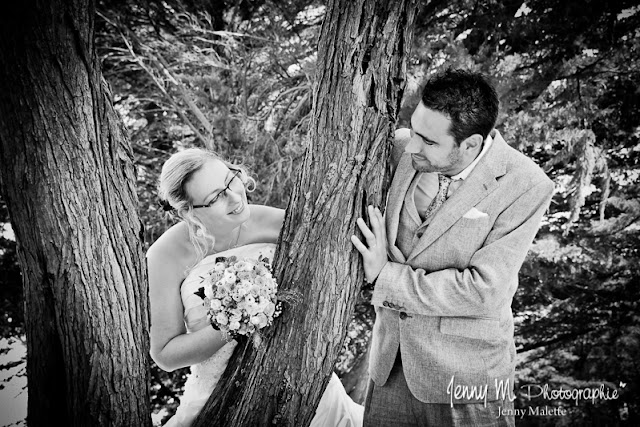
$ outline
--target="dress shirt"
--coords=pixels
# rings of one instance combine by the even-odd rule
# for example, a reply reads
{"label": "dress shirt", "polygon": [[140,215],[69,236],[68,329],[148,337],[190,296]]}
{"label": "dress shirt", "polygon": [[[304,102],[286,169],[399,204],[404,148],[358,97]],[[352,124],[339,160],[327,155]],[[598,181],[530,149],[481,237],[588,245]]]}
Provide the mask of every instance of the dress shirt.
{"label": "dress shirt", "polygon": [[[418,173],[415,179],[418,180],[414,193],[414,202],[419,213],[422,217],[427,208],[437,193],[439,184],[436,171],[430,173]],[[475,167],[488,150],[494,141],[490,133],[483,143],[482,149],[478,156],[461,172],[451,177],[452,181],[447,192],[447,198],[451,196],[460,186],[463,182],[471,173]]]}

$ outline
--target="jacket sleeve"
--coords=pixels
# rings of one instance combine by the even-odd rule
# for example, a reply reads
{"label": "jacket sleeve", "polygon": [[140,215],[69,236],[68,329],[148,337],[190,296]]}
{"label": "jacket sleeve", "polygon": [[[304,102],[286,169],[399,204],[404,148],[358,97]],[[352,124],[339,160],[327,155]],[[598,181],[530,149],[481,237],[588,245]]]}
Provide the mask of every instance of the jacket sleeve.
{"label": "jacket sleeve", "polygon": [[451,268],[430,272],[404,264],[388,261],[377,277],[371,304],[402,311],[430,316],[451,316],[499,318],[501,309],[509,304],[517,286],[517,275],[539,227],[544,213],[548,207],[553,193],[553,182],[545,179],[522,194],[497,217],[483,245],[472,257],[466,269]]}

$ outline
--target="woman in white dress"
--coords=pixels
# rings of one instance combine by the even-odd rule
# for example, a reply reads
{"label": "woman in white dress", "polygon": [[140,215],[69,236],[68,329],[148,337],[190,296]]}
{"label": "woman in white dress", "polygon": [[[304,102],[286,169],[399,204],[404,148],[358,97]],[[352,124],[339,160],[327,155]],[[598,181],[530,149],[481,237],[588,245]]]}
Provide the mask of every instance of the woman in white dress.
{"label": "woman in white dress", "polygon": [[[284,217],[284,210],[264,206],[248,204],[246,194],[255,184],[243,169],[224,161],[213,153],[199,149],[189,149],[174,154],[163,166],[158,194],[167,208],[183,219],[164,233],[150,248],[147,254],[151,319],[151,357],[162,370],[169,371],[188,366],[192,369],[176,414],[165,426],[190,426],[208,399],[225,368],[236,344],[235,341],[226,342],[222,334],[210,325],[201,299],[193,293],[201,286],[199,276],[210,269],[217,256],[234,256],[256,258],[261,254],[273,260],[273,253]],[[317,409],[311,427],[358,427],[362,425],[363,407],[353,402],[346,393],[337,376],[333,374]]]}

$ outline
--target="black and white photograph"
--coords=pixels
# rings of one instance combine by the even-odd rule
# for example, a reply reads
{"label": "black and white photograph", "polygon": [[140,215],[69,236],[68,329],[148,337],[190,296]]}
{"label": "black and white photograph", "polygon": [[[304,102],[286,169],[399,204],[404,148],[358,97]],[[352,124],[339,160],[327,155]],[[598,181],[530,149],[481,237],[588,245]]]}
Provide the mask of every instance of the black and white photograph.
{"label": "black and white photograph", "polygon": [[96,426],[165,427],[438,427],[459,426],[586,427],[640,426],[640,3],[630,0],[143,0],[26,0],[8,5],[0,16],[0,427]]}

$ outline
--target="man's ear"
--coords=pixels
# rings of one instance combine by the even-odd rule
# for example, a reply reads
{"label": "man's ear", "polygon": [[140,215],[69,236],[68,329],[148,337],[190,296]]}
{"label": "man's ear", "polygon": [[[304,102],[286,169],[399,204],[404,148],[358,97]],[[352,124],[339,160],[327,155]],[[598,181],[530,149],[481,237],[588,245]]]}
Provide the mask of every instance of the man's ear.
{"label": "man's ear", "polygon": [[468,150],[473,152],[477,150],[479,152],[482,146],[483,140],[482,136],[479,134],[473,134],[462,141],[460,145],[462,149]]}

